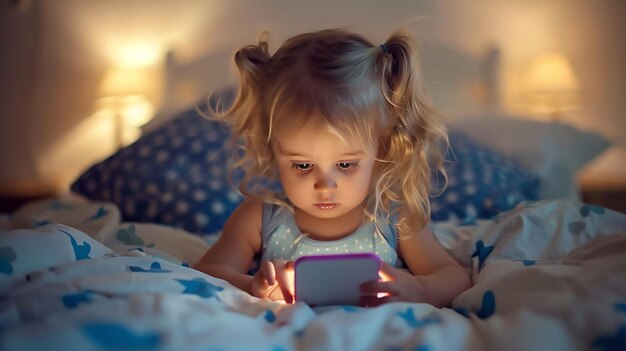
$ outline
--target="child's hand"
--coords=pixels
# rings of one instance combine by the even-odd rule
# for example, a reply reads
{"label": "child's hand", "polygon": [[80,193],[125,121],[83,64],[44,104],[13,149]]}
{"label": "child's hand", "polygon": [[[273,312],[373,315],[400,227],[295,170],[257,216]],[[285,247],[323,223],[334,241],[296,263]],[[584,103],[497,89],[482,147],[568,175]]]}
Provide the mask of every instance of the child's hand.
{"label": "child's hand", "polygon": [[272,300],[284,300],[288,303],[293,303],[293,268],[294,264],[293,261],[275,260],[262,263],[260,268],[253,278],[250,291],[252,295],[263,298],[268,298]]}
{"label": "child's hand", "polygon": [[395,268],[385,262],[381,262],[381,268],[380,275],[382,279],[375,281],[370,281],[362,284],[360,287],[361,296],[359,301],[362,306],[377,306],[385,303],[401,301],[408,302],[423,302],[423,286],[417,277],[406,271]]}

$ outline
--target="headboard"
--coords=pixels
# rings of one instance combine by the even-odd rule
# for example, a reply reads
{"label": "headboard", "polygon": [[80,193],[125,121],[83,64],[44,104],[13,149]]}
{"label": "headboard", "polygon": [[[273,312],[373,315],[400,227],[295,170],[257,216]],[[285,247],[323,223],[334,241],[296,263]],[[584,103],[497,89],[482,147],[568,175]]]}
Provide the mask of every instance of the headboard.
{"label": "headboard", "polygon": [[[498,110],[501,104],[499,79],[500,61],[500,51],[495,47],[488,47],[482,54],[470,54],[448,46],[432,43],[420,43],[419,52],[419,61],[426,91],[431,97],[437,109],[445,115],[449,116],[469,112]],[[176,112],[189,107],[212,92],[221,89],[229,84],[234,85],[237,78],[232,60],[233,52],[226,51],[216,52],[186,60],[180,59],[173,50],[166,55],[164,70],[165,89],[162,99],[162,106],[156,118],[157,123],[165,120]]]}
{"label": "headboard", "polygon": [[426,92],[431,96],[436,109],[447,115],[464,114],[480,111],[492,111],[499,110],[501,106],[500,75],[500,50],[493,46],[489,46],[480,55],[471,55],[451,47],[434,44],[421,45],[420,56],[420,66]]}

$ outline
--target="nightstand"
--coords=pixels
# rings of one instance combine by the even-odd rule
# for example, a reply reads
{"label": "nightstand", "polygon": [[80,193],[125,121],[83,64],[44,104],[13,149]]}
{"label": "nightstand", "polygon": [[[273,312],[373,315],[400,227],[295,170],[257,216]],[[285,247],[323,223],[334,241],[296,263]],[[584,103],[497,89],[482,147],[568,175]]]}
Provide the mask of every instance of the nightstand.
{"label": "nightstand", "polygon": [[610,148],[600,155],[578,172],[577,178],[583,202],[597,205],[626,213],[626,145],[619,145]]}
{"label": "nightstand", "polygon": [[52,184],[44,182],[28,181],[21,181],[19,182],[13,182],[4,184],[0,184],[0,213],[13,212],[23,205],[31,201],[58,196],[58,189]]}

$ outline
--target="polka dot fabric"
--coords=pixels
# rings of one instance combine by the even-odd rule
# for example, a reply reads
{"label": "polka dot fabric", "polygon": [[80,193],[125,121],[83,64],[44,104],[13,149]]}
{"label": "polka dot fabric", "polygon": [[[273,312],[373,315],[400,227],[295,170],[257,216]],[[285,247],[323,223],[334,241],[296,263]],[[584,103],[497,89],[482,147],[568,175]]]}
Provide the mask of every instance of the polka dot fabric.
{"label": "polka dot fabric", "polygon": [[229,215],[243,198],[229,185],[226,166],[228,154],[223,150],[230,137],[229,129],[220,123],[208,120],[193,109],[186,112],[103,161],[95,165],[77,179],[71,189],[93,200],[113,202],[118,205],[125,221],[154,222],[181,228],[193,233],[202,234],[212,234],[220,231]]}
{"label": "polka dot fabric", "polygon": [[521,202],[539,200],[540,184],[539,177],[514,161],[479,143],[458,132],[451,132],[450,136],[451,150],[446,157],[446,169],[448,173],[448,186],[442,194],[431,199],[432,213],[431,217],[435,221],[442,221],[452,219],[470,220],[478,218],[484,219],[493,217],[500,213],[511,209]]}

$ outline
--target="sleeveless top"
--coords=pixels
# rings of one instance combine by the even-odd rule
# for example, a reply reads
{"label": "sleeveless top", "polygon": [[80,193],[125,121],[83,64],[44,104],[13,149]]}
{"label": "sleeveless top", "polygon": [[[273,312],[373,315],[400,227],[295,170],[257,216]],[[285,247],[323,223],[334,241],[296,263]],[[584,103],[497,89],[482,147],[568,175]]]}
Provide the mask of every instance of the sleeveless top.
{"label": "sleeveless top", "polygon": [[[374,222],[368,219],[364,219],[363,223],[352,233],[340,239],[332,241],[320,241],[309,238],[305,233],[301,233],[297,226],[292,212],[285,208],[274,204],[264,203],[262,218],[262,244],[261,261],[277,259],[288,260],[294,260],[300,256],[313,255],[357,253],[367,252],[376,254],[386,263],[399,268],[404,265],[397,253],[397,234],[395,226],[386,222],[384,218],[379,219],[380,232],[376,230]],[[392,216],[389,220],[394,224],[397,220]]]}

